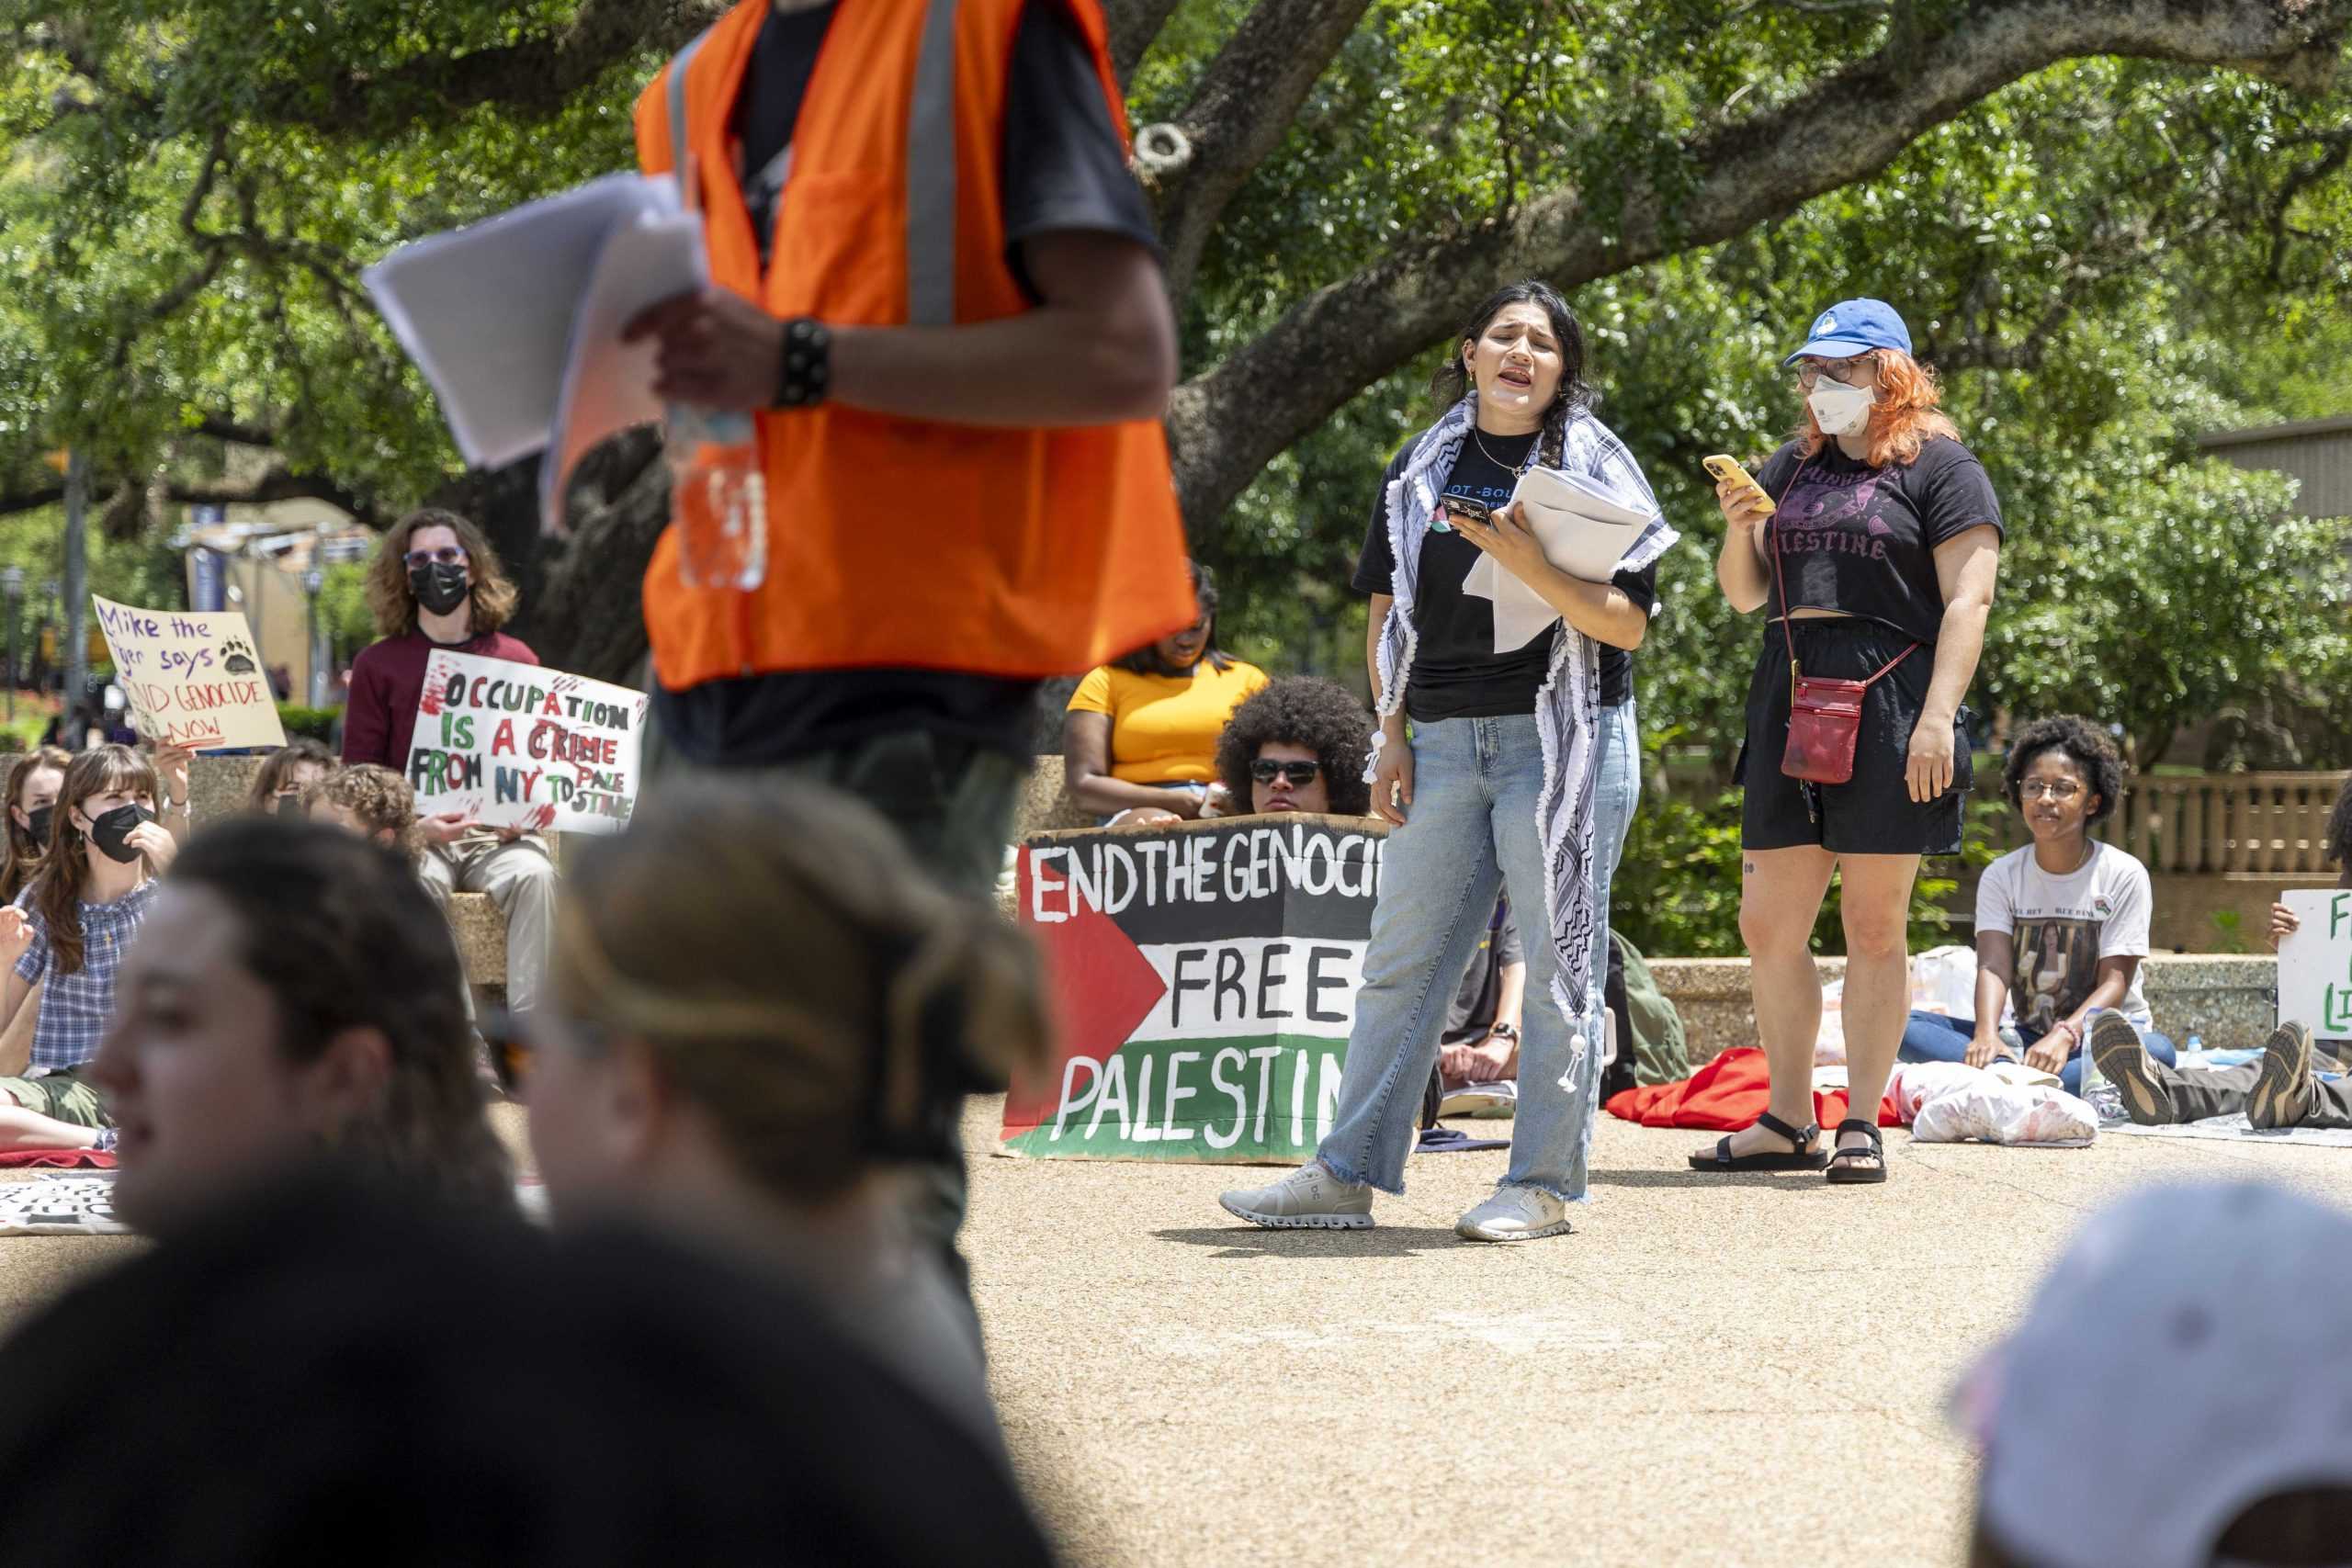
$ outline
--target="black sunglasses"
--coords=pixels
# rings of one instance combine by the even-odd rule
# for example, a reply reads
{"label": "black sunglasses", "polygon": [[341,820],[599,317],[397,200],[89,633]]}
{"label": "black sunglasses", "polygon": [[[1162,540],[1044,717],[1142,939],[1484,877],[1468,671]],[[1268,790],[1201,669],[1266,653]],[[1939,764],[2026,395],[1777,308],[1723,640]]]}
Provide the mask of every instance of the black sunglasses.
{"label": "black sunglasses", "polygon": [[1315,781],[1321,766],[1317,761],[1280,761],[1269,759],[1257,759],[1250,763],[1250,777],[1259,784],[1272,784],[1279,776],[1286,778],[1293,787],[1302,787]]}

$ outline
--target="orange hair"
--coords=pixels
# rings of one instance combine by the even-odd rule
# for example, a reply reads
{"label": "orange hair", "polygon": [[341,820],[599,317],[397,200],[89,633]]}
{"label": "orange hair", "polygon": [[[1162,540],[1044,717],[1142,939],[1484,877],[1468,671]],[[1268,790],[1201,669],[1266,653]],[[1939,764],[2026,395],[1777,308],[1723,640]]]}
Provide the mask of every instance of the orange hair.
{"label": "orange hair", "polygon": [[[1940,386],[1933,370],[1898,350],[1869,350],[1875,362],[1878,389],[1867,428],[1870,443],[1867,462],[1879,468],[1915,462],[1924,443],[1932,437],[1960,438],[1956,425],[1939,411]],[[1803,458],[1816,456],[1828,441],[1807,404],[1803,427],[1794,433]]]}

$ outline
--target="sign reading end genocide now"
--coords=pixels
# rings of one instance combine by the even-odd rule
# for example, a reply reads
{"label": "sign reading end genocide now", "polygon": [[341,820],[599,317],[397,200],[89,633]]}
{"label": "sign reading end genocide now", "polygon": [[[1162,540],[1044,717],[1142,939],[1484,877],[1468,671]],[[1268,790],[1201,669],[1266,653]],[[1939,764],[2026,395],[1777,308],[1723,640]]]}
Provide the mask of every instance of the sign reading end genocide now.
{"label": "sign reading end genocide now", "polygon": [[1145,832],[1091,829],[1034,835],[1019,852],[1019,918],[1041,947],[1058,1025],[1057,1059],[1043,1082],[1016,1084],[1008,1099],[1000,1152],[1013,1156],[1298,1164],[1315,1149],[1332,1121],[1378,884],[1385,825],[1359,818],[1281,815],[1219,819]]}
{"label": "sign reading end genocide now", "polygon": [[244,615],[236,611],[177,612],[138,609],[93,594],[92,604],[139,733],[157,742],[195,749],[284,746],[285,737],[266,674],[261,667]]}
{"label": "sign reading end genocide now", "polygon": [[428,662],[406,773],[424,816],[461,810],[487,826],[586,832],[617,832],[628,820],[638,790],[641,737],[649,698],[643,693],[533,666],[436,649]]}
{"label": "sign reading end genocide now", "polygon": [[2282,899],[2300,919],[2299,929],[2281,942],[2278,952],[2278,1021],[2302,1023],[2322,1039],[2352,1039],[2352,890],[2298,890],[2285,893]]}

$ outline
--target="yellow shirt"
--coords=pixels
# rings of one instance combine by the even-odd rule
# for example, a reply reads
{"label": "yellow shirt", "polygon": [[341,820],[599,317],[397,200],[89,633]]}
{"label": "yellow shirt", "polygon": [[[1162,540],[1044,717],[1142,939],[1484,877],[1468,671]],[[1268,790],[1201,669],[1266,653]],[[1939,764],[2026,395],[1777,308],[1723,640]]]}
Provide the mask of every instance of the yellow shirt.
{"label": "yellow shirt", "polygon": [[1095,669],[1084,677],[1069,702],[1069,711],[1106,714],[1111,717],[1111,777],[1137,784],[1206,783],[1216,780],[1215,753],[1217,740],[1235,706],[1269,683],[1269,677],[1255,666],[1233,660],[1221,673],[1204,659],[1189,676],[1140,674],[1106,665]]}

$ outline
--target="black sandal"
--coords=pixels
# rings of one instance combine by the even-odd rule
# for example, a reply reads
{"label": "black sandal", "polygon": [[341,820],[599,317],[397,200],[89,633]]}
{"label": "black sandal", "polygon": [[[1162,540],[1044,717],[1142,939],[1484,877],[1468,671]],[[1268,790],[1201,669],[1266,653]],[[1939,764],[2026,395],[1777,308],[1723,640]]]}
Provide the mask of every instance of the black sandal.
{"label": "black sandal", "polygon": [[1755,1123],[1795,1145],[1791,1151],[1733,1156],[1729,1134],[1719,1140],[1713,1152],[1688,1156],[1690,1167],[1696,1170],[1723,1173],[1736,1172],[1809,1171],[1824,1169],[1830,1157],[1815,1145],[1822,1130],[1816,1122],[1799,1130],[1767,1111],[1759,1116]]}
{"label": "black sandal", "polygon": [[[1850,1118],[1838,1123],[1837,1133],[1840,1135],[1850,1131],[1866,1134],[1871,1141],[1868,1147],[1838,1148],[1830,1156],[1826,1179],[1832,1184],[1878,1184],[1889,1179],[1882,1130],[1874,1122]],[[1876,1160],[1876,1165],[1865,1166],[1854,1163],[1865,1159]]]}

